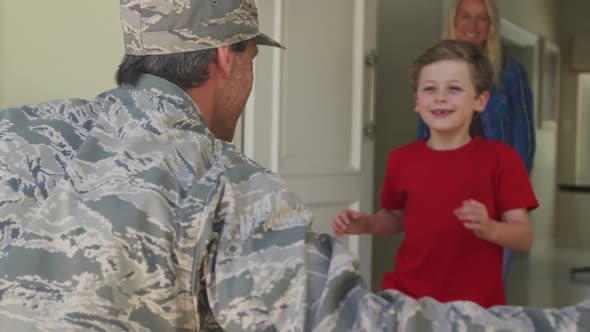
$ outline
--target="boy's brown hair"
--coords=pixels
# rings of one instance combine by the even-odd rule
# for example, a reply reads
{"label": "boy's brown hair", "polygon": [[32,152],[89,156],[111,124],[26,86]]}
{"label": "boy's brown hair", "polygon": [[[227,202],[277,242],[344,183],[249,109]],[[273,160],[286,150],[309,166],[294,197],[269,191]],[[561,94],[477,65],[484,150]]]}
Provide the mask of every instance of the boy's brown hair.
{"label": "boy's brown hair", "polygon": [[448,39],[440,42],[427,50],[421,55],[416,58],[410,69],[410,74],[413,92],[416,92],[421,72],[424,67],[433,63],[446,60],[455,60],[464,61],[468,64],[471,78],[478,96],[483,92],[489,90],[493,84],[494,74],[493,67],[488,59],[473,43],[465,41]]}

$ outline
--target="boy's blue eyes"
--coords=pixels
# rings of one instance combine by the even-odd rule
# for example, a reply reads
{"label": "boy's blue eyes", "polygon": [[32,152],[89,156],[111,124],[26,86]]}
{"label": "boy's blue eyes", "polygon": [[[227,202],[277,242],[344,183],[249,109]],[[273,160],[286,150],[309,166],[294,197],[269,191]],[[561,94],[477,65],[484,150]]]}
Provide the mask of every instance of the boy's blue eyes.
{"label": "boy's blue eyes", "polygon": [[[448,89],[454,92],[458,91],[462,91],[462,88],[458,86],[452,86],[448,88]],[[434,87],[425,87],[424,86],[423,91],[429,92],[434,91],[437,89]]]}

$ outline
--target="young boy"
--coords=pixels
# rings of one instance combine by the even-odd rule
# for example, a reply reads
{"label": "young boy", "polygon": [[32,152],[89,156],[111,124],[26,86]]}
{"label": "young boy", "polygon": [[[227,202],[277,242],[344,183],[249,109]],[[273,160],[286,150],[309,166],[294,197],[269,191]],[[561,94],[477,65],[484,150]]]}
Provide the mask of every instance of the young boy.
{"label": "young boy", "polygon": [[415,110],[430,129],[430,136],[395,150],[389,156],[381,197],[382,210],[373,216],[346,209],[334,218],[332,227],[335,235],[368,233],[383,235],[394,234],[405,231],[405,237],[397,254],[395,270],[383,275],[383,289],[396,289],[415,298],[429,296],[441,301],[466,300],[475,302],[484,307],[505,304],[502,276],[502,248],[506,247],[516,250],[527,250],[532,246],[533,236],[527,213],[538,206],[525,166],[516,151],[504,143],[469,135],[469,128],[474,112],[482,112],[488,99],[493,73],[489,60],[473,45],[465,41],[447,40],[439,43],[417,58],[412,67],[411,76],[415,100]]}

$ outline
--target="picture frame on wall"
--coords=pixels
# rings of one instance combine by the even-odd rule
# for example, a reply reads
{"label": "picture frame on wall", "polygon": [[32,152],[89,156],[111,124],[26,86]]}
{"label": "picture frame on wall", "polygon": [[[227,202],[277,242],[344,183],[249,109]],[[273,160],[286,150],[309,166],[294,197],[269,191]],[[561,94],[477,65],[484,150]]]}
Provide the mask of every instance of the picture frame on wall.
{"label": "picture frame on wall", "polygon": [[541,94],[539,100],[540,101],[538,118],[539,128],[544,129],[556,128],[559,112],[559,97],[560,75],[560,70],[561,58],[559,46],[548,40],[542,38],[541,45],[541,53],[540,70],[541,74],[540,89]]}

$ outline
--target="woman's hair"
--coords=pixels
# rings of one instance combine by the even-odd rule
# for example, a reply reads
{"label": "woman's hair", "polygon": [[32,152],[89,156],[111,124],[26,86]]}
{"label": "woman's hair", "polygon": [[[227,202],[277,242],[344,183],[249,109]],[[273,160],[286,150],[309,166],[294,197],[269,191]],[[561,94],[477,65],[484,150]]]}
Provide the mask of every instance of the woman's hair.
{"label": "woman's hair", "polygon": [[[209,74],[208,66],[216,57],[216,49],[208,49],[204,50],[160,55],[147,55],[143,56],[129,55],[125,55],[116,73],[116,81],[119,85],[123,84],[136,85],[139,79],[142,74],[149,74],[163,78],[183,88],[190,88],[199,86],[208,80]],[[239,53],[244,52],[247,48],[249,40],[231,44],[232,51]]]}
{"label": "woman's hair", "polygon": [[[484,52],[490,61],[494,71],[494,83],[498,83],[502,64],[502,53],[500,43],[500,17],[495,0],[482,0],[486,6],[490,20],[489,34],[484,47]],[[446,22],[446,27],[443,33],[443,39],[457,39],[455,25],[460,5],[463,0],[454,0]]]}
{"label": "woman's hair", "polygon": [[427,50],[414,61],[410,69],[410,73],[412,88],[414,93],[417,91],[420,75],[425,66],[441,61],[449,60],[464,61],[469,66],[470,75],[476,91],[477,95],[489,90],[493,84],[494,70],[487,56],[483,54],[477,46],[470,42],[453,39],[448,39],[440,42]]}

